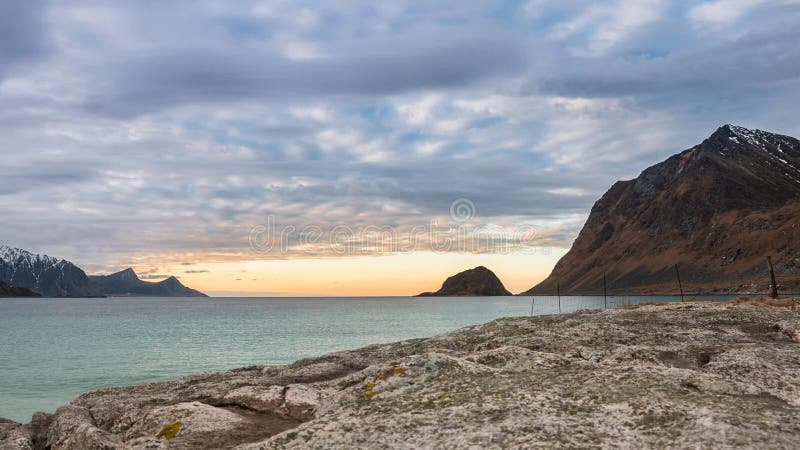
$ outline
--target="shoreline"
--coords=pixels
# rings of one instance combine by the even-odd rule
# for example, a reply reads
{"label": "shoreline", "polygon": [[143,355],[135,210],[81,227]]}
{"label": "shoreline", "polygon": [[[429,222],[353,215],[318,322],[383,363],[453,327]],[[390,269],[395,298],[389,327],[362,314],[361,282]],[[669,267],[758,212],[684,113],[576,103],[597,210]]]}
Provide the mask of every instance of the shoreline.
{"label": "shoreline", "polygon": [[[52,448],[264,448],[307,447],[346,448],[354,443],[365,447],[456,446],[632,446],[636,443],[682,446],[710,445],[709,436],[716,437],[715,446],[738,443],[788,447],[800,445],[800,374],[790,362],[800,357],[800,315],[787,309],[725,303],[689,302],[575,312],[558,315],[506,318],[433,336],[333,353],[283,366],[252,366],[229,371],[199,373],[174,380],[87,392],[52,414],[37,413],[30,424],[0,423],[0,449],[34,448],[46,442]],[[155,438],[169,425],[181,422],[173,439]]]}

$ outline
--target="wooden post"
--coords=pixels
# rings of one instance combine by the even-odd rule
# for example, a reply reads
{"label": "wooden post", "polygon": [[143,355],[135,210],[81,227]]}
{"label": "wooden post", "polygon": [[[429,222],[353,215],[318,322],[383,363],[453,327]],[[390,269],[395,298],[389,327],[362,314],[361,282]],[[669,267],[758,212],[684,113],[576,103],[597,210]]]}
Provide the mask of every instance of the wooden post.
{"label": "wooden post", "polygon": [[767,255],[767,264],[770,276],[770,280],[771,286],[769,294],[771,298],[778,298],[778,293],[776,281],[772,262],[771,257]]}
{"label": "wooden post", "polygon": [[560,285],[561,284],[557,283],[557,289],[558,305],[558,309],[559,315],[561,312],[561,302],[560,289]]}
{"label": "wooden post", "polygon": [[675,269],[677,280],[679,285],[679,289],[682,303],[684,300],[684,295],[681,282],[679,268],[678,269],[678,264],[675,264]]}
{"label": "wooden post", "polygon": [[531,314],[529,315],[533,316],[534,309],[535,297],[532,296],[531,310]]}
{"label": "wooden post", "polygon": [[606,273],[604,270],[603,275],[603,285],[604,291],[603,289],[604,295],[604,309],[607,309],[607,292],[606,277]]}

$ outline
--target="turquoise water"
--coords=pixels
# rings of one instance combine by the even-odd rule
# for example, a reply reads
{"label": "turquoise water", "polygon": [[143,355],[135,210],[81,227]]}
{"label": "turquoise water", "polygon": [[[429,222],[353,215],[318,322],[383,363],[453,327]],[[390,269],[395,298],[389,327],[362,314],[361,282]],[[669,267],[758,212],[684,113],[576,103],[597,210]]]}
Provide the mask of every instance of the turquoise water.
{"label": "turquoise water", "polygon": [[[27,422],[34,411],[51,411],[83,392],[103,387],[135,384],[172,378],[200,371],[229,369],[246,365],[281,364],[338,350],[357,348],[365,345],[433,335],[468,325],[483,323],[496,318],[531,314],[531,297],[410,298],[392,297],[388,298],[118,298],[96,299],[0,299],[0,417]],[[562,297],[562,311],[603,307],[603,297]],[[534,315],[558,312],[557,298],[536,297]],[[654,297],[609,297],[609,305],[653,301]]]}

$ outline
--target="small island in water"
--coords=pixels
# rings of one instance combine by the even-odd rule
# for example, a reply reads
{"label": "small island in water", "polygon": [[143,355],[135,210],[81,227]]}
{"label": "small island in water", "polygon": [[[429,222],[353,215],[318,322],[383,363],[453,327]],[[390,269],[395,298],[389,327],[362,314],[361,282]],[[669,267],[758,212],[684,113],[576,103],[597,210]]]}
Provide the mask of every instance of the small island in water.
{"label": "small island in water", "polygon": [[451,296],[508,296],[513,295],[504,286],[498,277],[490,270],[483,266],[479,266],[472,269],[467,270],[454,275],[446,279],[439,291],[421,293],[416,296],[420,297]]}

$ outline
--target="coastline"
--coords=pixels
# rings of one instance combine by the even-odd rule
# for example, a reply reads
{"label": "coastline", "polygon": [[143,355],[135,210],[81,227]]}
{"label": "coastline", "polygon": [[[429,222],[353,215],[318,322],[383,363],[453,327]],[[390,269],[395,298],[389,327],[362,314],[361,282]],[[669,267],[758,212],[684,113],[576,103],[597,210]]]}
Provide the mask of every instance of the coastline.
{"label": "coastline", "polygon": [[[545,316],[505,318],[435,336],[328,354],[282,366],[251,366],[224,372],[201,373],[169,381],[99,390],[84,394],[52,414],[37,413],[30,424],[0,423],[0,448],[172,448],[334,448],[463,447],[598,446],[602,447],[748,445],[796,448],[800,443],[800,374],[795,366],[800,354],[800,314],[789,309],[724,303],[672,303]],[[181,422],[173,439],[156,439],[166,426]]]}

